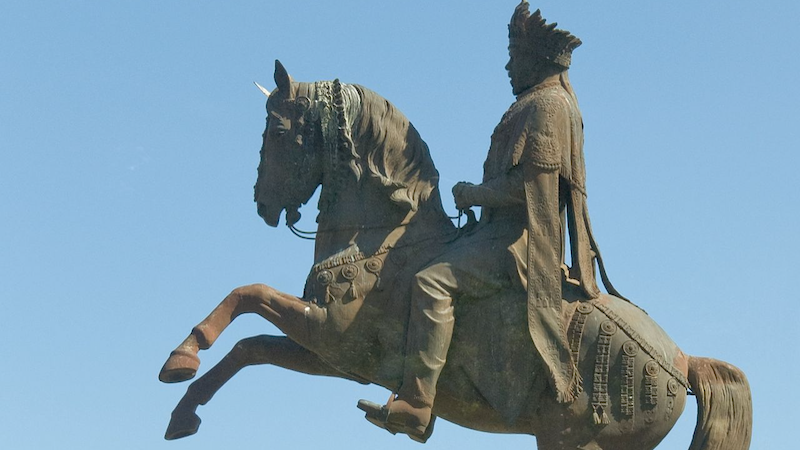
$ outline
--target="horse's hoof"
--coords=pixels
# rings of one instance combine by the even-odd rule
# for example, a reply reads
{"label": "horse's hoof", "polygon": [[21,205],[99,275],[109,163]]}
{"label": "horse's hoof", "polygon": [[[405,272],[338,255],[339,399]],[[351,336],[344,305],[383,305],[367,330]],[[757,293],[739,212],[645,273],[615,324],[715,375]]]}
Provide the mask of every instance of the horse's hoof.
{"label": "horse's hoof", "polygon": [[166,383],[173,383],[186,381],[191,379],[195,376],[200,364],[200,361],[196,354],[184,350],[178,349],[172,352],[159,373],[159,381]]}
{"label": "horse's hoof", "polygon": [[165,434],[165,440],[175,440],[195,434],[198,430],[202,420],[193,412],[186,414],[173,414]]}

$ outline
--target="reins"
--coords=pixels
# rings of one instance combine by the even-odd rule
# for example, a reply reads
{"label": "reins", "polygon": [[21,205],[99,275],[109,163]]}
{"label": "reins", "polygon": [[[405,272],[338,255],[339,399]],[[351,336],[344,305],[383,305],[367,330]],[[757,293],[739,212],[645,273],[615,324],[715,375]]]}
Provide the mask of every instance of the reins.
{"label": "reins", "polygon": [[294,235],[302,239],[309,240],[316,240],[316,236],[320,234],[341,232],[351,230],[355,231],[383,229],[396,229],[402,227],[407,226],[415,216],[415,211],[409,211],[408,213],[398,225],[381,225],[363,226],[359,225],[344,227],[337,227],[314,231],[305,231],[298,228],[293,224],[287,222],[287,226]]}
{"label": "reins", "polygon": [[[413,216],[411,213],[399,224],[395,226],[389,225],[364,226],[342,227],[332,228],[324,230],[310,231],[301,230],[294,225],[287,223],[287,228],[297,237],[302,239],[315,241],[318,234],[331,233],[349,230],[367,230],[382,229],[397,228],[408,225]],[[451,220],[457,220],[457,237],[461,235],[462,231],[467,229],[477,222],[474,212],[470,209],[460,210],[457,216],[446,216]],[[467,222],[462,229],[461,223],[464,215],[467,215]]]}
{"label": "reins", "polygon": [[305,231],[298,228],[296,226],[287,224],[287,226],[294,235],[300,238],[310,240],[315,240],[315,236],[320,234],[333,233],[351,230],[356,231],[365,230],[388,229],[393,229],[408,225],[407,221],[396,225],[355,226],[330,228],[324,230],[310,231]]}
{"label": "reins", "polygon": [[287,223],[287,226],[293,234],[297,237],[302,239],[315,241],[316,237],[315,236],[319,233],[316,231],[307,231],[301,230],[294,226]]}

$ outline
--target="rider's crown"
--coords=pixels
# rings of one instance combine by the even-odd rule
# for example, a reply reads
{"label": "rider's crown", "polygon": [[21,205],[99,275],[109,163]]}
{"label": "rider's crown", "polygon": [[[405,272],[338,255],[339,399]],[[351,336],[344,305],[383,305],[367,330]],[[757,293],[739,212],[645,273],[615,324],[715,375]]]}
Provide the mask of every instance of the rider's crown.
{"label": "rider's crown", "polygon": [[547,24],[538,9],[531,16],[527,0],[523,0],[516,8],[509,25],[509,38],[511,51],[516,51],[520,57],[531,57],[545,59],[566,69],[570,67],[572,51],[582,44],[581,40],[565,30],[556,29],[557,23]]}

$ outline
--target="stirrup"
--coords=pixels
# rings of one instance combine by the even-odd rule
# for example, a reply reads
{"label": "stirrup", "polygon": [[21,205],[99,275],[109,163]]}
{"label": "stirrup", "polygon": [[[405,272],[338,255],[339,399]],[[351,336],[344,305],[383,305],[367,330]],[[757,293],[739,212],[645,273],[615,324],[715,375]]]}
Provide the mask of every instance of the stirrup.
{"label": "stirrup", "polygon": [[357,407],[365,412],[365,418],[373,424],[389,432],[394,435],[399,432],[407,435],[410,439],[423,444],[429,439],[433,432],[436,416],[432,415],[427,426],[423,432],[417,428],[410,428],[400,424],[390,423],[390,411],[385,405],[381,405],[367,400],[359,400]]}

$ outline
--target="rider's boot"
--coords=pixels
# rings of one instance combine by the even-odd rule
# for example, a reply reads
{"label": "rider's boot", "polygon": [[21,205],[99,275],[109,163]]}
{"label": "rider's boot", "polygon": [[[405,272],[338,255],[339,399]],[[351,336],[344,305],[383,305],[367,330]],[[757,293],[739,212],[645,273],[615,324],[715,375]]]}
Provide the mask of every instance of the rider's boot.
{"label": "rider's boot", "polygon": [[424,443],[430,435],[433,426],[432,413],[438,378],[444,366],[453,331],[454,319],[452,301],[449,296],[433,295],[443,293],[438,289],[427,289],[433,287],[423,282],[415,286],[413,292],[407,342],[403,381],[396,397],[383,406],[364,401],[359,402],[359,407],[367,413],[366,418],[374,424],[394,433],[400,432],[408,434],[410,438]]}

